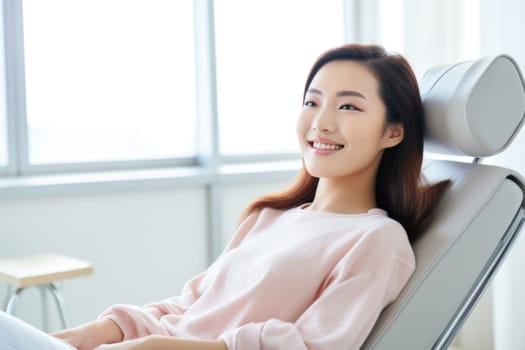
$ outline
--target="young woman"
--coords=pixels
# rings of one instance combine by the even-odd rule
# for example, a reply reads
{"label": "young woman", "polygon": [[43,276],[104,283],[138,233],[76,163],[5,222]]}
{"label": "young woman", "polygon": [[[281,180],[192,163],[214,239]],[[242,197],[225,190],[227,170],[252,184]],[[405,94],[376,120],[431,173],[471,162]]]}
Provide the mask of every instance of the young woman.
{"label": "young woman", "polygon": [[413,272],[415,263],[410,243],[418,234],[447,184],[423,185],[420,172],[423,148],[423,111],[416,78],[403,56],[387,53],[379,46],[347,45],[327,51],[315,62],[306,80],[302,111],[298,119],[297,131],[304,164],[295,183],[283,192],[258,199],[247,208],[242,222],[224,252],[206,271],[186,283],[180,296],[147,306],[114,305],[96,321],[54,335],[81,350],[175,350],[340,349],[358,349],[366,339],[382,309],[396,298]]}

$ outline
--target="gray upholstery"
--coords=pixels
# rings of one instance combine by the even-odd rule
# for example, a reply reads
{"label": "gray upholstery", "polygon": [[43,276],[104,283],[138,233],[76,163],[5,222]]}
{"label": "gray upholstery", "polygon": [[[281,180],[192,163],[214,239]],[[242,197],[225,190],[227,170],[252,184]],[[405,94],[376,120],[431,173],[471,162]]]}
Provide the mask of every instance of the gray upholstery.
{"label": "gray upholstery", "polygon": [[511,57],[504,55],[490,56],[477,60],[442,66],[431,69],[425,74],[420,83],[421,94],[424,101],[425,115],[427,125],[425,147],[427,151],[440,153],[481,157],[491,156],[504,150],[516,135],[524,121],[525,115],[525,94],[522,77],[518,66]]}
{"label": "gray upholstery", "polygon": [[[415,349],[445,349],[485,288],[514,240],[524,219],[525,185],[520,175],[509,169],[481,164],[434,160],[425,160],[423,172],[429,183],[451,178],[452,184],[436,208],[431,224],[414,244],[417,265],[416,270],[397,300],[384,310],[362,349],[370,350]],[[523,124],[525,105],[525,91],[521,74],[515,63],[510,57],[502,55],[430,70],[421,82],[421,87],[428,127],[425,147],[443,153],[468,155],[476,157],[498,153],[508,146]]]}
{"label": "gray upholstery", "polygon": [[519,208],[523,206],[523,188],[517,174],[503,168],[465,163],[442,161],[433,161],[425,167],[425,174],[433,181],[449,178],[454,181],[452,188],[447,192],[436,210],[432,224],[414,245],[417,264],[416,271],[398,299],[383,312],[371,335],[363,349],[405,349],[431,349],[475,284],[497,246],[504,236]]}

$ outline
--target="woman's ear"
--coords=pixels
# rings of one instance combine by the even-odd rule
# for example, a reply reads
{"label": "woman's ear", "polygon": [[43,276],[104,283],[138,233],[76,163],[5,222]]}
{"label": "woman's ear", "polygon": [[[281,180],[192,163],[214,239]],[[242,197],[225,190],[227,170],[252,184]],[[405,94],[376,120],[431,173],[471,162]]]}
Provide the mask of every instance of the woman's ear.
{"label": "woman's ear", "polygon": [[386,130],[383,137],[383,148],[390,148],[396,146],[403,140],[404,136],[404,127],[402,123],[388,123]]}

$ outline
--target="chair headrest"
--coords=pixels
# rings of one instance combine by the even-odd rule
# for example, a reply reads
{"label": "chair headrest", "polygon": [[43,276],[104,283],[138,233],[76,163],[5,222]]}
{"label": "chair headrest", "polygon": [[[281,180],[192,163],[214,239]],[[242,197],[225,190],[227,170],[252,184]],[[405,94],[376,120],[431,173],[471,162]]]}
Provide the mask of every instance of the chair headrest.
{"label": "chair headrest", "polygon": [[451,65],[439,66],[428,71],[419,83],[424,107],[426,124],[425,137],[425,150],[436,153],[482,157],[492,156],[502,151],[509,145],[524,123],[525,113],[525,86],[521,72],[513,58],[507,55],[497,55]]}

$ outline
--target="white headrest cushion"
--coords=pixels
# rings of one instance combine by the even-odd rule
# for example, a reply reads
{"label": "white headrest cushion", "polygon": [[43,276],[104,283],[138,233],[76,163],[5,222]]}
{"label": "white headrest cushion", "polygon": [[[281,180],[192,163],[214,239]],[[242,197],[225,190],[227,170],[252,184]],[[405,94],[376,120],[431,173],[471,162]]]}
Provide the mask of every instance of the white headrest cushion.
{"label": "white headrest cushion", "polygon": [[426,127],[425,136],[425,150],[432,152],[479,157],[491,156],[500,152],[508,146],[523,124],[525,116],[525,86],[519,67],[511,57],[506,55],[497,55],[452,65],[440,66],[429,70],[421,80],[420,85],[425,114]]}

